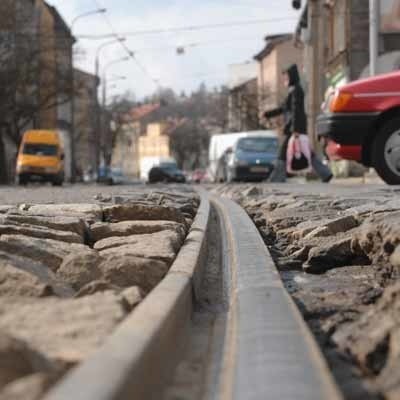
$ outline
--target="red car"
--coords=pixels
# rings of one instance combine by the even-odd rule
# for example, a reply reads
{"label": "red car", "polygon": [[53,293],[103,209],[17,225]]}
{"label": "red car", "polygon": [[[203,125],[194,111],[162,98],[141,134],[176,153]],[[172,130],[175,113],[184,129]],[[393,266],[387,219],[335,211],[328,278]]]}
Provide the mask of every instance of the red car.
{"label": "red car", "polygon": [[327,141],[326,152],[331,160],[345,159],[357,161],[368,167],[373,167],[385,182],[392,185],[400,184],[400,73],[399,71],[353,82],[343,86],[330,96],[326,104],[326,112],[319,116],[317,124],[318,137],[325,137]]}

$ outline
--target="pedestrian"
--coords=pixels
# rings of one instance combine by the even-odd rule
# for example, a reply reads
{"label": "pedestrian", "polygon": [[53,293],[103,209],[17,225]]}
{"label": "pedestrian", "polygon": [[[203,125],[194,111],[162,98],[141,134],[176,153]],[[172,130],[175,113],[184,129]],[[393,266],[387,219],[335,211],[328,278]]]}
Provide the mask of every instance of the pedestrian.
{"label": "pedestrian", "polygon": [[[275,109],[265,112],[264,116],[269,119],[283,114],[285,123],[284,130],[284,139],[279,148],[277,161],[274,170],[271,175],[270,182],[286,182],[286,164],[289,141],[292,135],[307,135],[307,118],[305,110],[305,98],[303,89],[300,82],[300,77],[297,65],[293,64],[288,68],[283,71],[285,85],[288,87],[288,94],[285,100],[281,106]],[[311,161],[312,167],[322,181],[328,183],[333,177],[331,170],[325,165],[322,162],[316,154],[312,151],[311,156]]]}

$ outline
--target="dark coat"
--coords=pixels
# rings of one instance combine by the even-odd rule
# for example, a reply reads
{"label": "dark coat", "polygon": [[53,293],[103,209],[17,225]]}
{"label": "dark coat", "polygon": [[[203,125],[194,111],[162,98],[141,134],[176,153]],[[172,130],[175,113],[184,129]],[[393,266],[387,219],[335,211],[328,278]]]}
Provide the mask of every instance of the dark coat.
{"label": "dark coat", "polygon": [[266,118],[271,118],[283,114],[285,123],[284,132],[285,135],[290,136],[294,131],[303,134],[307,134],[307,117],[305,111],[305,100],[304,92],[301,86],[300,77],[297,66],[294,64],[285,71],[289,76],[289,88],[288,95],[282,105],[276,109],[270,110],[264,113]]}

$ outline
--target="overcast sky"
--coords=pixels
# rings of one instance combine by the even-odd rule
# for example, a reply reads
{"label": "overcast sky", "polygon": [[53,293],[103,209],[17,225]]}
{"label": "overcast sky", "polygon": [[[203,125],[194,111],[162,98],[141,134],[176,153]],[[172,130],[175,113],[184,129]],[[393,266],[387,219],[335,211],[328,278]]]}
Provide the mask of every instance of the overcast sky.
{"label": "overcast sky", "polygon": [[[159,81],[162,87],[171,87],[178,92],[183,91],[189,92],[204,82],[210,87],[228,82],[228,65],[249,61],[263,46],[263,37],[268,34],[292,32],[299,14],[291,8],[291,0],[58,0],[48,0],[49,4],[55,5],[69,24],[77,15],[97,8],[96,3],[107,9],[107,17],[119,34],[141,30],[145,30],[215,24],[264,19],[278,19],[278,21],[217,29],[132,36],[127,37],[126,46],[134,52],[139,62],[145,67],[146,75],[133,60],[116,65],[108,69],[108,77],[122,75],[128,77],[126,81],[114,82],[117,86],[110,90],[110,96],[130,89],[140,98],[155,91],[157,87],[153,80]],[[111,28],[102,14],[78,20],[73,28],[75,36],[86,35],[109,34]],[[90,72],[94,72],[95,48],[105,41],[79,38],[77,61],[79,67]],[[109,62],[126,55],[119,44],[106,48],[102,53],[101,62],[103,67]],[[186,47],[184,55],[178,56],[174,48],[194,43],[201,46]]]}

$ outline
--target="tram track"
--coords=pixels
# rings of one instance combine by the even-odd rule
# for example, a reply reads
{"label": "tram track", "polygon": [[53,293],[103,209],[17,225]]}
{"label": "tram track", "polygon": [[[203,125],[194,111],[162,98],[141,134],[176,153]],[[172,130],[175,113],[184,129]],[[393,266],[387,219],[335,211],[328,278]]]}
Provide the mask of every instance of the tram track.
{"label": "tram track", "polygon": [[171,399],[293,399],[342,399],[341,395],[317,345],[294,303],[284,287],[270,255],[254,224],[242,208],[230,200],[201,193],[202,202],[191,230],[176,260],[165,279],[157,286],[95,354],[71,372],[45,396],[45,400],[61,400],[73,398],[77,400]]}

